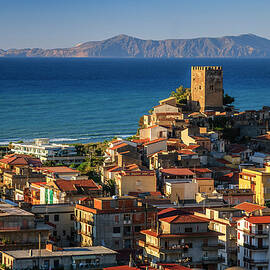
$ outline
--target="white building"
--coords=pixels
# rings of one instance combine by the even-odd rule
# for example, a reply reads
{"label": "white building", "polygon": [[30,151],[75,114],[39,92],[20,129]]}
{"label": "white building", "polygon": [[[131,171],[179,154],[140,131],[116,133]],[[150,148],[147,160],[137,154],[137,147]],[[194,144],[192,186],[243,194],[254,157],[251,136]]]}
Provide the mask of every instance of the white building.
{"label": "white building", "polygon": [[238,265],[246,269],[263,270],[270,269],[269,262],[269,234],[270,216],[252,216],[250,217],[246,217],[242,219],[237,222],[237,235],[238,257]]}
{"label": "white building", "polygon": [[56,163],[60,163],[68,165],[73,163],[78,164],[85,160],[85,156],[78,156],[75,146],[60,144],[49,143],[49,139],[45,138],[41,138],[39,139],[35,139],[34,142],[26,143],[12,143],[12,150],[14,153],[21,154],[33,155],[39,158],[43,163],[47,161],[52,161]]}

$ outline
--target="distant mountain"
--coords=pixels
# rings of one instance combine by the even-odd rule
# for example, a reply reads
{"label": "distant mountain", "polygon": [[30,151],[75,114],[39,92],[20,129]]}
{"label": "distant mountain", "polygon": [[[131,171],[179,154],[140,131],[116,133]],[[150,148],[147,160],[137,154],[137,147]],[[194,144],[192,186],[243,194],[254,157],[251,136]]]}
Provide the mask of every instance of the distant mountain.
{"label": "distant mountain", "polygon": [[170,58],[193,57],[270,57],[270,40],[251,34],[243,34],[245,35],[233,36],[228,36],[217,38],[205,38],[183,39],[153,40],[145,40],[125,35],[120,35],[101,41],[93,41],[82,43],[70,48],[44,49],[39,48],[27,49],[16,49],[0,50],[0,56],[3,57],[13,56],[24,57],[115,57],[152,58]]}

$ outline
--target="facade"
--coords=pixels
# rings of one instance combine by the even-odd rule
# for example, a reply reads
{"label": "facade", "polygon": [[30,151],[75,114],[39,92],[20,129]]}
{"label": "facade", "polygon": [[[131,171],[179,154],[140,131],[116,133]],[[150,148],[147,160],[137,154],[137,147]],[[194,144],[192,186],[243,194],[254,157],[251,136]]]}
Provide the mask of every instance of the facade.
{"label": "facade", "polygon": [[203,111],[212,109],[217,110],[223,107],[223,74],[222,67],[218,66],[193,66],[191,69],[191,100],[193,109],[196,110]]}
{"label": "facade", "polygon": [[219,249],[218,252],[218,256],[223,259],[219,261],[218,268],[220,270],[227,269],[228,267],[237,265],[237,256],[236,233],[236,221],[242,217],[242,211],[238,209],[227,207],[222,207],[218,208],[207,208],[204,215],[198,213],[198,215],[205,217],[210,219],[209,228],[211,231],[215,231],[219,233],[218,240]]}
{"label": "facade", "polygon": [[154,171],[145,171],[147,170],[141,171],[132,171],[122,170],[122,171],[116,174],[115,177],[116,190],[116,194],[120,196],[127,195],[131,192],[139,192],[137,193],[146,192],[155,192],[157,183],[156,179],[156,175]]}
{"label": "facade", "polygon": [[78,164],[85,161],[85,157],[78,155],[75,146],[59,144],[50,143],[48,138],[41,138],[40,139],[36,139],[31,143],[12,143],[12,152],[19,154],[33,155],[39,158],[43,163],[47,161],[52,161],[58,163],[69,165],[73,163]]}
{"label": "facade", "polygon": [[219,233],[208,231],[209,219],[204,218],[187,213],[180,215],[172,216],[159,219],[159,224],[155,226],[155,228],[141,231],[145,238],[145,240],[141,240],[137,243],[143,248],[143,256],[148,262],[157,263],[161,262],[164,263],[180,263],[183,265],[188,265],[192,268],[217,269],[217,265],[219,261],[218,252],[218,237]]}
{"label": "facade", "polygon": [[91,246],[102,245],[115,250],[129,250],[136,247],[136,240],[138,240],[140,236],[140,230],[150,228],[155,222],[156,211],[153,207],[140,204],[135,197],[127,196],[122,197],[111,197],[95,198],[93,204],[94,205],[83,205],[77,204],[75,208],[75,216],[76,220],[75,227],[77,231],[77,242],[83,246]]}
{"label": "facade", "polygon": [[97,269],[114,265],[116,265],[116,256],[117,252],[101,246],[98,246],[89,248],[85,247],[83,248],[79,247],[65,248],[57,248],[48,243],[46,249],[22,250],[8,251],[2,252],[2,264],[11,269],[23,270],[24,269],[61,269],[68,270],[73,269],[75,270],[84,268],[88,269],[92,268]]}
{"label": "facade", "polygon": [[255,200],[254,202],[260,205],[264,205],[265,203],[266,202],[270,200],[270,163],[267,163],[265,167],[266,168],[255,168],[243,169],[241,173],[239,175],[239,189],[250,189],[254,192],[255,196]]}
{"label": "facade", "polygon": [[12,250],[20,248],[21,249],[38,248],[39,244],[39,239],[42,246],[44,246],[46,241],[49,239],[49,235],[52,231],[52,227],[44,223],[43,221],[39,222],[35,218],[34,214],[28,212],[21,209],[20,208],[3,203],[0,203],[0,240],[1,238],[0,249],[3,250]]}
{"label": "facade", "polygon": [[157,125],[155,125],[144,129],[140,129],[140,139],[149,139],[151,141],[156,140],[162,138],[168,138],[168,132],[167,128]]}
{"label": "facade", "polygon": [[167,139],[163,138],[161,138],[145,143],[144,146],[144,151],[146,156],[149,157],[147,156],[151,155],[160,151],[167,151]]}
{"label": "facade", "polygon": [[270,216],[252,216],[241,219],[237,223],[237,234],[238,256],[238,265],[247,269],[258,270],[264,270],[269,269],[269,234]]}
{"label": "facade", "polygon": [[75,234],[74,225],[74,210],[75,204],[52,204],[50,205],[33,205],[31,208],[31,213],[35,214],[36,219],[44,221],[44,223],[49,224],[52,228],[52,232],[50,237],[57,246],[64,247],[70,246],[74,241]]}
{"label": "facade", "polygon": [[101,196],[102,191],[102,187],[96,184],[93,180],[89,179],[75,180],[67,180],[59,179],[57,180],[46,183],[46,182],[35,183],[31,184],[30,189],[30,202],[33,204],[50,204],[69,203],[74,202],[81,198],[85,196],[96,197]]}

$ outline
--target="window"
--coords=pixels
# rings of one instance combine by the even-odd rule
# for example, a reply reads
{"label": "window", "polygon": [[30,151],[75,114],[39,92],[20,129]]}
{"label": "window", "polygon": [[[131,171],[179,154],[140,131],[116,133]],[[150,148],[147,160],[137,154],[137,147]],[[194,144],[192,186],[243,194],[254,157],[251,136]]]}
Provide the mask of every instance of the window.
{"label": "window", "polygon": [[131,214],[124,214],[124,221],[130,221],[131,220],[130,215]]}
{"label": "window", "polygon": [[116,224],[119,224],[119,215],[115,215],[114,218]]}
{"label": "window", "polygon": [[114,243],[116,249],[120,248],[119,247],[119,243],[120,244],[119,240],[115,240]]}
{"label": "window", "polygon": [[140,232],[141,230],[141,226],[135,226],[134,231],[136,232]]}
{"label": "window", "polygon": [[67,235],[66,234],[66,231],[64,229],[63,231],[63,236]]}
{"label": "window", "polygon": [[70,214],[70,220],[76,220],[74,218],[74,214]]}
{"label": "window", "polygon": [[131,240],[129,239],[125,239],[124,242],[124,248],[131,248]]}
{"label": "window", "polygon": [[120,227],[113,227],[113,233],[120,233],[121,231]]}
{"label": "window", "polygon": [[49,222],[49,215],[45,215],[44,218],[45,222]]}
{"label": "window", "polygon": [[128,236],[131,235],[131,227],[129,226],[124,226],[124,236]]}
{"label": "window", "polygon": [[186,229],[185,227],[185,232],[192,232],[192,228],[191,227],[187,227]]}
{"label": "window", "polygon": [[54,215],[54,221],[58,222],[59,220],[59,215]]}
{"label": "window", "polygon": [[58,268],[59,266],[59,260],[54,260],[54,268]]}

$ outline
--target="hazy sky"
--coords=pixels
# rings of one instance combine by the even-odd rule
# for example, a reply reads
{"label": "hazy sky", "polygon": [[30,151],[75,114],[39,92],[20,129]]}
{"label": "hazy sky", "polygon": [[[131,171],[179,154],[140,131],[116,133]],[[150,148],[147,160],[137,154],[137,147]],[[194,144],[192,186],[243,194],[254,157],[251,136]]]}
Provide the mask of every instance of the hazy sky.
{"label": "hazy sky", "polygon": [[46,48],[69,47],[81,42],[105,39],[120,34],[125,34],[147,39],[186,38],[209,36],[214,37],[219,36],[252,33],[270,39],[270,0],[157,0],[0,0],[0,48],[14,48],[39,47]]}

